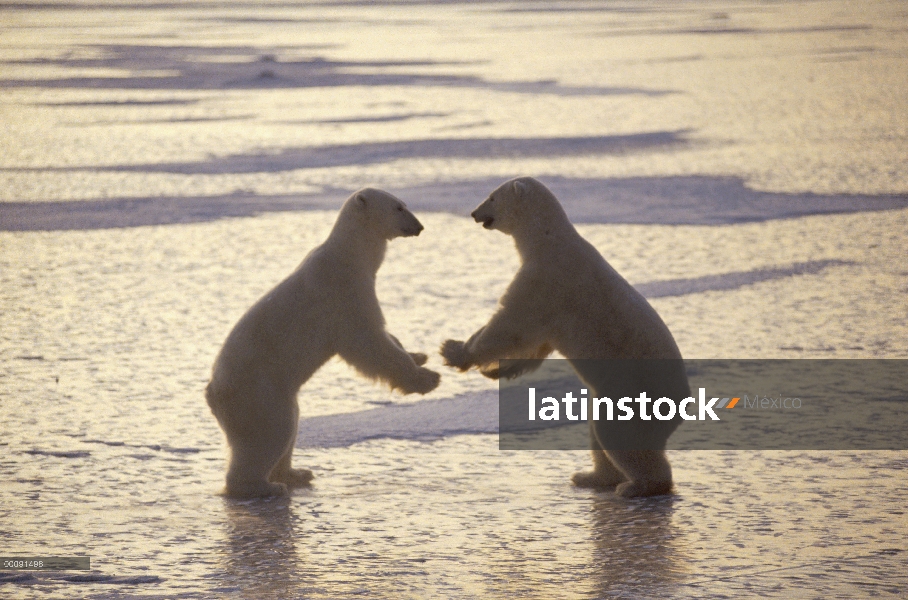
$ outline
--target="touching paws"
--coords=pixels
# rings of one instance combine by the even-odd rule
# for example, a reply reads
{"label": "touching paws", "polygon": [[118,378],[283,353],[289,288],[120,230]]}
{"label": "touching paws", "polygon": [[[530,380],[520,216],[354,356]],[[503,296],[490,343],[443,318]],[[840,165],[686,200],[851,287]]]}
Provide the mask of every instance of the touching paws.
{"label": "touching paws", "polygon": [[440,354],[445,360],[445,365],[457,368],[462,371],[466,371],[471,366],[465,346],[465,342],[453,340],[447,340],[442,345],[440,349]]}

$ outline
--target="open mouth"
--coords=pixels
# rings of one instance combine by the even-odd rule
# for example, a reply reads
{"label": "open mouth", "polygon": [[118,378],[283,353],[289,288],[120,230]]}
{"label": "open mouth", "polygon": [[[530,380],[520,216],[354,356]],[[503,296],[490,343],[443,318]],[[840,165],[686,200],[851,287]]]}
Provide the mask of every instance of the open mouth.
{"label": "open mouth", "polygon": [[494,217],[486,217],[482,222],[484,228],[489,229],[490,229],[494,221]]}

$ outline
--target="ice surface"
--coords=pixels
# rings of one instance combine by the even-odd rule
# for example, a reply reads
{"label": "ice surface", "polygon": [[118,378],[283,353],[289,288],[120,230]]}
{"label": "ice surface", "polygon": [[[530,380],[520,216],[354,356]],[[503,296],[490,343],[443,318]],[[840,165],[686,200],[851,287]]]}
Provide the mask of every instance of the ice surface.
{"label": "ice surface", "polygon": [[908,358],[908,95],[908,15],[900,1],[777,3],[222,3],[28,2],[0,5],[0,537],[9,555],[91,555],[90,573],[0,573],[2,597],[505,598],[903,596],[908,586],[908,521],[904,509],[905,452],[672,452],[676,495],[636,502],[570,487],[569,475],[590,465],[586,452],[499,452],[494,434],[495,382],[444,368],[434,353],[428,365],[443,372],[442,386],[425,398],[402,397],[364,381],[338,360],[328,364],[302,388],[298,464],[315,470],[315,485],[283,500],[239,502],[220,497],[227,449],[201,395],[215,354],[236,319],[323,239],[341,202],[352,189],[375,184],[401,196],[427,226],[423,236],[392,242],[377,284],[389,327],[409,349],[432,353],[446,337],[464,339],[485,322],[518,265],[511,241],[466,217],[501,180],[533,174],[552,187],[581,231],[660,311],[687,358]]}

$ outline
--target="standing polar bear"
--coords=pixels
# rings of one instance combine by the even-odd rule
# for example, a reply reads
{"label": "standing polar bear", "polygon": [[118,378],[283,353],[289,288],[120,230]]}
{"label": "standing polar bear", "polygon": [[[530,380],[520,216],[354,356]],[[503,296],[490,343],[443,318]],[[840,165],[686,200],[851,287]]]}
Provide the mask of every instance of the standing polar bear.
{"label": "standing polar bear", "polygon": [[[487,229],[496,229],[513,237],[522,263],[490,321],[465,342],[448,340],[440,348],[446,364],[464,371],[475,366],[488,377],[513,377],[538,367],[546,356],[556,350],[570,360],[575,370],[596,395],[617,399],[644,384],[662,396],[678,399],[690,396],[680,352],[669,330],[650,304],[602,258],[598,251],[577,233],[557,199],[543,184],[531,178],[516,178],[498,187],[471,215]],[[574,474],[573,481],[578,486],[603,488],[617,486],[616,493],[628,497],[659,495],[672,491],[672,473],[664,451],[666,440],[679,423],[677,418],[667,421],[656,420],[611,422],[590,420],[594,471]],[[625,368],[608,368],[608,361],[623,360]],[[498,359],[526,359],[500,366]]]}
{"label": "standing polar bear", "polygon": [[309,253],[298,269],[250,308],[233,329],[216,359],[206,393],[207,402],[226,435],[231,452],[226,481],[226,494],[236,497],[255,497],[287,494],[287,487],[306,485],[313,477],[310,470],[290,468],[298,427],[299,408],[296,395],[303,384],[334,355],[338,355],[367,377],[382,380],[403,393],[426,393],[438,386],[440,374],[422,367],[427,358],[425,354],[405,352],[399,341],[387,332],[375,289],[375,276],[383,260],[388,241],[396,237],[417,236],[424,227],[398,198],[377,189],[363,189],[347,199],[327,240]]}

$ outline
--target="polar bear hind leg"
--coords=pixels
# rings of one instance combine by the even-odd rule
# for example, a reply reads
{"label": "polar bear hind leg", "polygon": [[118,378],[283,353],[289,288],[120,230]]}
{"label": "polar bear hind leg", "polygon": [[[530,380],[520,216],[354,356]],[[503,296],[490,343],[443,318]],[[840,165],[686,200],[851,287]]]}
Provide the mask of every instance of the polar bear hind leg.
{"label": "polar bear hind leg", "polygon": [[636,497],[664,495],[672,492],[672,473],[670,465],[663,450],[620,450],[614,449],[604,450],[596,439],[595,432],[591,430],[592,442],[592,455],[594,467],[592,471],[575,473],[572,477],[573,484],[579,487],[601,489],[615,488],[617,494],[624,497]]}
{"label": "polar bear hind leg", "polygon": [[[226,481],[226,495],[238,498],[247,498],[288,495],[288,483],[292,485],[295,478],[291,474],[290,459],[298,427],[298,410],[295,398],[289,396],[276,385],[264,379],[236,393],[253,394],[255,402],[242,402],[247,408],[254,407],[255,414],[234,414],[230,411],[215,411],[216,415],[226,435],[231,452]],[[275,480],[274,475],[278,475],[280,480]]]}
{"label": "polar bear hind leg", "polygon": [[263,459],[270,458],[267,448],[234,445],[231,449],[231,457],[226,479],[225,495],[235,498],[250,498],[288,495],[288,487],[283,483],[268,481],[267,474],[261,467]]}

